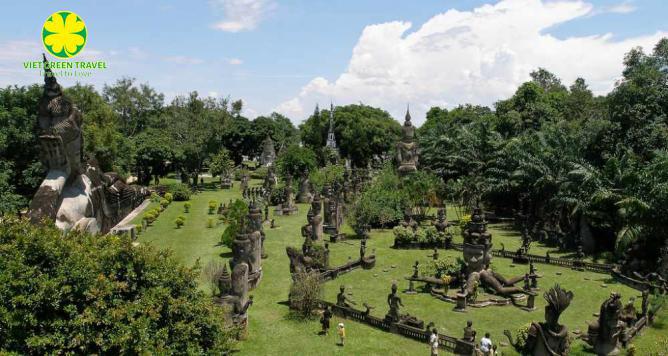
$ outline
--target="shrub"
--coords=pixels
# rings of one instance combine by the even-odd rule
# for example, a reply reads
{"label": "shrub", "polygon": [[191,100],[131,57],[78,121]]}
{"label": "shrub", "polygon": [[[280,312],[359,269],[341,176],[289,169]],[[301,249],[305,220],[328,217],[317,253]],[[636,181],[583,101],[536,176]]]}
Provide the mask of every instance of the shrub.
{"label": "shrub", "polygon": [[234,335],[222,310],[213,304],[210,298],[199,291],[196,281],[200,273],[197,269],[185,267],[169,254],[155,249],[149,245],[133,246],[130,236],[111,236],[104,238],[74,231],[64,235],[56,227],[30,224],[27,220],[6,217],[0,227],[0,314],[0,354],[201,354],[225,354],[231,349]]}
{"label": "shrub", "polygon": [[160,196],[155,192],[151,192],[150,199],[153,202],[159,202],[160,200]]}
{"label": "shrub", "polygon": [[175,220],[175,224],[177,228],[179,228],[185,224],[185,217],[181,216],[178,216]]}
{"label": "shrub", "polygon": [[402,226],[398,226],[394,227],[393,232],[395,237],[395,241],[399,244],[404,244],[411,243],[414,239],[414,234],[411,228],[407,228]]}
{"label": "shrub", "polygon": [[230,204],[224,216],[224,221],[227,225],[221,237],[221,243],[230,248],[232,247],[232,243],[237,235],[241,230],[243,220],[248,213],[248,207],[244,200],[237,199]]}
{"label": "shrub", "polygon": [[167,185],[167,191],[173,195],[173,201],[185,201],[189,200],[192,192],[190,187],[188,185],[181,183],[176,183]]}
{"label": "shrub", "polygon": [[208,203],[208,212],[209,214],[213,214],[216,210],[218,206],[218,205],[217,201],[213,200],[210,200]]}
{"label": "shrub", "polygon": [[168,192],[164,194],[164,199],[168,201],[170,203],[172,202],[174,198],[173,199],[173,194],[169,192]]}
{"label": "shrub", "polygon": [[160,206],[163,211],[170,203],[168,200],[163,198],[163,199],[160,200]]}
{"label": "shrub", "polygon": [[143,228],[142,224],[135,224],[135,229],[137,233],[137,234],[141,234]]}
{"label": "shrub", "polygon": [[433,276],[439,278],[447,276],[458,276],[460,271],[462,267],[461,264],[465,262],[460,259],[455,260],[451,257],[446,255],[437,260],[431,260],[427,263],[420,265],[420,271],[422,275],[429,276]]}
{"label": "shrub", "polygon": [[191,203],[189,202],[185,202],[184,205],[184,211],[185,213],[189,213],[190,207],[191,207]]}
{"label": "shrub", "polygon": [[400,182],[399,178],[394,171],[393,167],[387,165],[376,178],[352,205],[350,212],[348,216],[351,226],[356,230],[361,227],[367,225],[374,227],[394,226],[402,219],[405,208],[409,206],[409,202],[404,191],[400,189]]}
{"label": "shrub", "polygon": [[268,173],[268,168],[266,167],[260,167],[252,171],[250,171],[250,178],[253,179],[265,179]]}
{"label": "shrub", "polygon": [[344,180],[345,167],[339,164],[337,165],[328,165],[317,170],[312,171],[309,176],[309,181],[314,187],[317,191],[322,191],[325,185],[331,185],[335,183],[343,184]]}
{"label": "shrub", "polygon": [[152,210],[143,214],[143,220],[145,220],[147,224],[148,225],[152,224],[156,219],[156,216]]}
{"label": "shrub", "polygon": [[214,224],[214,219],[212,218],[208,218],[207,221],[207,228],[213,228]]}
{"label": "shrub", "polygon": [[460,230],[463,232],[466,228],[469,222],[470,224],[471,220],[472,219],[470,214],[465,214],[460,218],[459,223]]}
{"label": "shrub", "polygon": [[322,281],[319,273],[315,271],[305,272],[296,273],[290,288],[289,297],[290,308],[299,313],[302,317],[307,317],[311,316],[313,311],[319,307],[319,301],[322,297],[323,293]]}
{"label": "shrub", "polygon": [[202,272],[204,279],[209,285],[211,291],[213,295],[220,294],[219,281],[225,267],[225,262],[219,259],[215,259],[208,262],[204,268]]}

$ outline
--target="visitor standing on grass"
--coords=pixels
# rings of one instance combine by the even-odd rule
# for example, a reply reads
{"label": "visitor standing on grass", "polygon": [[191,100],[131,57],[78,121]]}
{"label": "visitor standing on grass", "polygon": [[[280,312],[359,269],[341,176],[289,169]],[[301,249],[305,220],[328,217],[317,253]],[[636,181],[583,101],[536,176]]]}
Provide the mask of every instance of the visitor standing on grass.
{"label": "visitor standing on grass", "polygon": [[338,330],[337,330],[340,340],[339,346],[344,346],[345,344],[346,335],[345,328],[343,323],[339,323],[338,326]]}
{"label": "visitor standing on grass", "polygon": [[332,314],[329,308],[329,306],[326,306],[321,319],[322,329],[322,331],[324,335],[328,335],[328,333],[330,326],[330,320],[332,316]]}
{"label": "visitor standing on grass", "polygon": [[485,333],[485,336],[481,339],[480,344],[480,349],[483,353],[485,356],[489,356],[492,350],[493,343],[490,337],[490,333]]}
{"label": "visitor standing on grass", "polygon": [[439,347],[438,340],[438,333],[436,329],[437,328],[433,328],[430,337],[429,341],[431,350],[431,356],[437,356],[438,354],[438,345]]}

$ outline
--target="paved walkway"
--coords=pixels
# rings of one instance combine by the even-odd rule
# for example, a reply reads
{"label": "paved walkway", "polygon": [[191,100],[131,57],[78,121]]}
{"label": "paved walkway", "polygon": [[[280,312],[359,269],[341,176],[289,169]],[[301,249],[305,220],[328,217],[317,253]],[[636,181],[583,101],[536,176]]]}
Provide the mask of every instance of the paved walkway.
{"label": "paved walkway", "polygon": [[150,203],[150,199],[146,199],[137,207],[127,215],[127,216],[111,229],[108,231],[112,231],[117,228],[125,226],[130,224],[131,221],[147,207]]}

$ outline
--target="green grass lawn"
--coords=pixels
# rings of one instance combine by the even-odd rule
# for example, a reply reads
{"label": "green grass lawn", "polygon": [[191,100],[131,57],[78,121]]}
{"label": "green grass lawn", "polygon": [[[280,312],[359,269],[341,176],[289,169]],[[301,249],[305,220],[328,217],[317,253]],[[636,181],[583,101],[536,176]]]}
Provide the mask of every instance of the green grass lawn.
{"label": "green grass lawn", "polygon": [[[318,336],[320,326],[317,319],[307,321],[291,319],[286,302],[290,284],[289,261],[285,253],[285,246],[301,246],[300,226],[305,224],[308,205],[303,204],[296,215],[275,217],[278,228],[272,229],[265,225],[266,238],[265,248],[270,256],[263,263],[263,278],[258,288],[252,291],[254,303],[249,312],[249,332],[246,340],[238,344],[239,355],[322,355],[339,354],[362,355],[405,355],[428,354],[428,345],[388,333],[345,319],[348,338],[345,348],[336,346],[335,331],[328,336]],[[240,197],[239,185],[236,181],[233,190],[219,190],[214,187],[192,196],[190,214],[183,213],[183,202],[173,202],[150,228],[139,236],[138,242],[174,250],[174,256],[189,266],[199,260],[202,267],[212,259],[223,258],[227,261],[232,255],[228,248],[218,245],[224,226],[220,224],[213,228],[207,228],[207,219],[215,216],[207,213],[208,200],[225,202],[234,197]],[[372,314],[381,317],[387,312],[386,297],[393,281],[397,281],[400,291],[408,288],[404,277],[410,275],[414,261],[428,262],[431,251],[421,250],[396,250],[391,248],[393,237],[391,230],[373,230],[367,251],[376,250],[377,266],[371,270],[356,270],[325,284],[325,300],[334,301],[339,285],[344,284],[360,306],[364,301],[375,307]],[[403,310],[428,322],[433,321],[442,333],[460,337],[466,320],[471,319],[479,333],[490,332],[494,342],[505,341],[502,335],[504,328],[513,331],[532,320],[543,321],[543,297],[536,298],[537,311],[526,312],[512,306],[477,309],[471,308],[465,313],[453,312],[453,304],[440,301],[426,294],[408,295],[402,293]],[[608,275],[575,271],[537,263],[538,272],[544,276],[538,283],[543,290],[556,283],[575,293],[575,300],[562,316],[561,321],[572,330],[579,329],[586,332],[586,320],[593,320],[601,302],[613,291],[620,292],[625,300],[640,293],[616,283]],[[359,241],[353,240],[330,245],[331,265],[337,265],[358,257]],[[502,241],[508,250],[519,248],[519,234],[505,225],[490,225],[496,247]],[[665,339],[665,331],[658,328],[647,330],[635,343],[642,355],[651,354],[661,336]],[[505,275],[511,276],[525,273],[527,266],[511,266],[511,260],[495,258],[492,267]],[[179,214],[187,217],[183,227],[177,230],[173,221]],[[584,353],[582,342],[575,341],[572,350],[573,355]],[[549,248],[533,244],[531,253],[542,254]],[[460,256],[461,252],[440,250],[441,256]],[[503,354],[514,354],[509,347],[502,347]],[[448,209],[448,218],[455,218],[454,210]],[[342,320],[336,317],[332,321],[333,326]],[[203,290],[208,293],[206,283],[201,283]],[[260,185],[259,180],[250,183]],[[664,323],[659,321],[658,326],[663,327]]]}

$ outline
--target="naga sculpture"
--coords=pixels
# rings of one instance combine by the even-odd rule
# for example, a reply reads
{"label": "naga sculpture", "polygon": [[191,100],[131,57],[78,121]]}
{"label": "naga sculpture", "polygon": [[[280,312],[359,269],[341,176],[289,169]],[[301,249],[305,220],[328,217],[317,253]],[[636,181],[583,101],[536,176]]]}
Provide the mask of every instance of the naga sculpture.
{"label": "naga sculpture", "polygon": [[535,356],[565,356],[569,354],[570,344],[567,326],[559,324],[559,317],[570,304],[573,298],[573,292],[562,289],[559,285],[555,285],[543,295],[547,303],[545,310],[545,322],[532,322],[529,328],[525,344],[521,345],[513,342],[511,333],[507,330],[504,331],[510,342],[519,353]]}
{"label": "naga sculpture", "polygon": [[147,189],[128,185],[115,173],[103,173],[94,161],[84,163],[83,158],[82,114],[70,100],[64,96],[62,91],[44,55],[45,81],[44,90],[39,103],[38,121],[39,127],[39,139],[42,150],[42,160],[48,171],[46,177],[38,189],[30,205],[29,215],[32,222],[37,223],[47,220],[55,221],[56,226],[64,231],[81,230],[93,233],[106,233],[133,209],[142,202],[148,194]]}
{"label": "naga sculpture", "polygon": [[615,355],[619,354],[619,345],[620,337],[624,328],[624,324],[620,319],[622,307],[621,297],[617,292],[612,292],[609,298],[603,302],[600,308],[598,319],[594,322],[589,324],[587,334],[584,338],[587,343],[594,348],[596,355]]}
{"label": "naga sculpture", "polygon": [[466,264],[466,269],[465,294],[469,295],[473,293],[477,285],[480,283],[493,290],[498,294],[504,296],[510,296],[511,294],[520,293],[528,294],[533,293],[513,285],[524,279],[524,275],[508,279],[492,270],[489,266],[492,258],[491,250],[492,250],[491,234],[486,231],[486,224],[480,208],[475,208],[472,215],[471,219],[463,233],[464,237],[464,244],[463,253]]}

